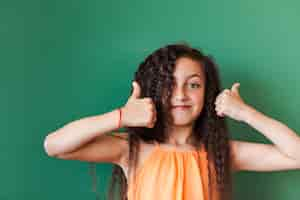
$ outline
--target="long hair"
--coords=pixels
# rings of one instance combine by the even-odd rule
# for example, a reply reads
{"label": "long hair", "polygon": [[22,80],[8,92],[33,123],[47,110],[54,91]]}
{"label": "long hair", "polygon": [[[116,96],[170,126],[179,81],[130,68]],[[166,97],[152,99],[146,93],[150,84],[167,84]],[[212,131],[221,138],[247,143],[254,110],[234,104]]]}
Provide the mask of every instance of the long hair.
{"label": "long hair", "polygon": [[[170,44],[156,50],[145,59],[139,66],[134,75],[134,81],[137,81],[141,88],[141,98],[151,97],[156,107],[157,113],[157,119],[154,128],[140,127],[125,127],[128,134],[129,156],[128,161],[129,167],[128,174],[132,173],[136,167],[139,154],[139,141],[150,142],[158,141],[162,143],[166,141],[168,134],[166,130],[167,125],[173,121],[170,112],[170,100],[174,85],[174,80],[173,73],[177,59],[183,57],[187,57],[199,62],[203,67],[205,75],[205,90],[204,105],[202,110],[196,120],[193,128],[192,137],[194,140],[192,145],[198,149],[202,143],[207,152],[209,179],[209,189],[210,199],[227,200],[232,199],[232,178],[228,128],[225,119],[217,116],[214,107],[214,103],[217,96],[221,91],[221,84],[218,73],[218,69],[212,57],[204,55],[200,50],[190,47],[187,43],[178,44]],[[112,200],[114,196],[114,190],[117,182],[119,186],[118,199],[127,200],[127,191],[128,185],[124,172],[120,166],[114,165],[108,199]],[[130,94],[132,93],[133,89],[131,89]]]}

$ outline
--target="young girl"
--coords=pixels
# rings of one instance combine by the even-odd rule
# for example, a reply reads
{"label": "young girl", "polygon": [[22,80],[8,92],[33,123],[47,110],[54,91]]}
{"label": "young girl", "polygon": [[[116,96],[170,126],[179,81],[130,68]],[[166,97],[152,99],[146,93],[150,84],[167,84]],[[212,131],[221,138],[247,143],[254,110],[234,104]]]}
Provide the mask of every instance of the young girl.
{"label": "young girl", "polygon": [[[230,89],[225,89],[221,91],[221,87],[217,67],[210,57],[204,55],[198,50],[183,44],[171,44],[156,50],[143,61],[136,72],[130,97],[125,105],[110,112],[95,116],[87,117],[70,123],[48,135],[44,142],[44,148],[48,155],[62,159],[68,159],[102,163],[106,162],[115,164],[113,175],[112,189],[119,178],[121,199],[136,200],[209,200],[232,199],[232,185],[231,181],[232,173],[242,170],[261,171],[268,171],[294,169],[300,169],[300,139],[295,132],[282,123],[267,116],[245,103],[239,94],[239,83],[235,83]],[[252,143],[229,139],[225,116],[246,123],[271,140],[273,144]],[[121,132],[115,131],[122,127],[126,130]],[[111,190],[109,198],[114,198]]]}

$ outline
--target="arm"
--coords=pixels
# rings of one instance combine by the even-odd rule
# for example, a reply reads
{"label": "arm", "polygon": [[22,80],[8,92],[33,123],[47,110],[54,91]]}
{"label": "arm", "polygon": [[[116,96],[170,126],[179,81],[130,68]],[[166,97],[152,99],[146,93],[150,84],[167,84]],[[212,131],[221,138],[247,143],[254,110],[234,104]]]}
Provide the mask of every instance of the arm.
{"label": "arm", "polygon": [[113,111],[106,113],[97,116],[87,117],[71,122],[67,124],[61,128],[46,136],[44,143],[44,148],[46,152],[49,156],[54,156],[71,152],[76,150],[86,144],[90,142],[97,137],[104,135],[106,133],[117,129],[119,117],[119,114],[117,110],[113,110]]}
{"label": "arm", "polygon": [[232,172],[236,172],[244,170],[245,171],[278,171],[283,170],[300,169],[300,164],[294,159],[288,157],[280,152],[275,145],[269,144],[256,143],[234,140],[230,140],[230,147],[232,151]]}
{"label": "arm", "polygon": [[230,146],[232,151],[233,165],[233,170],[273,171],[275,170],[296,169],[300,169],[300,137],[292,130],[282,123],[263,114],[247,104],[243,101],[239,94],[238,88],[239,84],[234,84],[231,90],[226,89],[216,98],[216,111],[219,116],[224,116],[226,115],[236,120],[246,123],[261,133],[270,140],[271,140],[273,144],[265,144],[245,142],[232,140],[230,142]]}
{"label": "arm", "polygon": [[284,124],[278,121],[267,116],[251,107],[247,105],[244,111],[244,122],[263,134],[266,137],[272,141],[278,151],[287,157],[296,161],[300,164],[300,138],[297,133],[292,130]]}
{"label": "arm", "polygon": [[113,163],[122,166],[126,166],[126,160],[129,148],[127,139],[128,135],[127,133],[117,133],[115,132],[111,135],[103,134],[91,141],[72,152],[60,154],[54,157],[61,159],[70,160],[75,160],[91,162],[100,162]]}
{"label": "arm", "polygon": [[[109,162],[117,164],[123,164],[126,162],[129,148],[127,140],[127,135],[123,134],[116,136],[110,136],[104,133],[110,132],[118,128],[119,116],[119,112],[115,110],[101,115],[83,118],[79,120],[70,123],[48,135],[44,141],[44,147],[47,154],[58,158],[97,162]],[[154,126],[156,119],[156,110],[151,98],[140,98],[140,86],[136,83],[134,84],[134,89],[125,106],[122,107],[121,128],[122,126],[129,127],[141,127],[145,126],[151,128]]]}

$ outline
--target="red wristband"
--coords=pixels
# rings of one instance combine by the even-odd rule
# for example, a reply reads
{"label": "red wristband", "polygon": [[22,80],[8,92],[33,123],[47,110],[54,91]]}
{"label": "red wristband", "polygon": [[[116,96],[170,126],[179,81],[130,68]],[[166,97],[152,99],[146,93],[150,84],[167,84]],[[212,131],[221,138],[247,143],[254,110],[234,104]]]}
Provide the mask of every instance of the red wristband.
{"label": "red wristband", "polygon": [[119,110],[119,118],[118,125],[118,129],[121,128],[121,123],[122,113],[121,108],[117,109]]}

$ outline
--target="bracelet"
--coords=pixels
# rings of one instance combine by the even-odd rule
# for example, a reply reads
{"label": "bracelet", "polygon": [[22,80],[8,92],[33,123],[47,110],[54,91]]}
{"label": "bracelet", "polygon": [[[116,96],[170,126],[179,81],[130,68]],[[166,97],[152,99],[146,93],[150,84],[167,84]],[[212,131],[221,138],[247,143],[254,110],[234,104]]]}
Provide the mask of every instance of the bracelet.
{"label": "bracelet", "polygon": [[121,123],[122,113],[121,108],[118,108],[119,112],[119,118],[118,125],[118,129],[122,128],[121,127]]}

